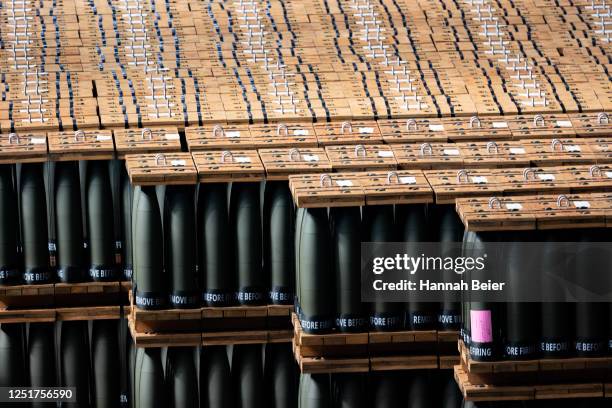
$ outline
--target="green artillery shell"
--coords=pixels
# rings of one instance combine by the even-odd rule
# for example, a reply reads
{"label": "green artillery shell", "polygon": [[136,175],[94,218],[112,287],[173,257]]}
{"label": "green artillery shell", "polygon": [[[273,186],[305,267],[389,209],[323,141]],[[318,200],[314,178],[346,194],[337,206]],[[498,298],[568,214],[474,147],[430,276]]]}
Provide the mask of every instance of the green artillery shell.
{"label": "green artillery shell", "polygon": [[175,308],[191,308],[198,307],[200,303],[200,294],[198,286],[196,263],[196,228],[194,190],[192,186],[168,186],[165,197],[164,215],[165,257],[166,272],[170,283],[170,305]]}
{"label": "green artillery shell", "polygon": [[153,309],[165,307],[167,299],[166,288],[163,271],[163,239],[161,218],[155,187],[142,187],[137,195],[135,205],[133,240],[134,267],[136,290],[136,296],[135,303],[137,307],[144,309]]}
{"label": "green artillery shell", "polygon": [[97,408],[116,407],[121,396],[121,389],[119,372],[120,370],[119,355],[119,341],[117,321],[111,320],[94,320],[92,323],[92,349],[94,389],[95,400]]}
{"label": "green artillery shell", "polygon": [[361,302],[361,213],[359,207],[349,207],[347,208],[332,208],[330,214],[332,226],[332,246],[336,284],[336,327],[340,330],[346,332],[366,331],[368,324],[364,308]]}
{"label": "green artillery shell", "polygon": [[[364,234],[362,241],[367,242],[373,242],[377,243],[392,242],[395,240],[394,227],[394,210],[393,206],[388,205],[364,206],[362,230]],[[370,314],[370,326],[375,330],[397,330],[403,327],[404,312],[402,303],[385,302],[381,300],[377,300],[372,306]]]}
{"label": "green artillery shell", "polygon": [[262,364],[262,352],[261,345],[257,344],[249,344],[247,345],[235,345],[233,349],[232,360],[232,377],[234,386],[233,390],[236,394],[237,398],[236,403],[236,408],[261,408],[265,407],[264,398],[263,369]]}
{"label": "green artillery shell", "polygon": [[66,406],[82,407],[86,407],[90,405],[90,389],[91,385],[90,376],[90,357],[87,321],[66,321],[61,324],[60,349],[61,373],[61,385],[64,387],[76,387],[76,403],[70,403]]}
{"label": "green artillery shell", "polygon": [[411,370],[406,377],[407,382],[406,387],[404,390],[407,398],[407,407],[414,408],[429,408],[431,405],[431,391],[429,387],[429,383],[428,372],[426,371]]}
{"label": "green artillery shell", "polygon": [[331,242],[327,213],[327,209],[319,208],[305,209],[300,220],[299,233],[299,265],[300,309],[301,313],[300,320],[303,330],[307,333],[320,333],[331,330],[334,324],[335,305],[334,292],[334,276],[332,271]]}
{"label": "green artillery shell", "polygon": [[201,408],[224,408],[233,406],[233,397],[232,382],[229,363],[226,348],[225,346],[202,347],[200,361],[200,404]]}
{"label": "green artillery shell", "polygon": [[131,280],[133,272],[132,234],[132,212],[133,190],[126,170],[123,170],[121,177],[121,207],[122,225],[123,229],[122,233],[123,237],[123,275],[126,280]]}
{"label": "green artillery shell", "polygon": [[379,408],[402,408],[407,406],[405,403],[406,397],[404,393],[404,389],[399,373],[389,372],[384,373],[378,373],[372,376],[373,384],[373,390],[371,398],[373,405]]}
{"label": "green artillery shell", "polygon": [[452,373],[447,373],[440,369],[440,382],[439,386],[441,391],[442,397],[442,408],[461,408],[463,399]]}
{"label": "green artillery shell", "polygon": [[366,391],[367,387],[365,374],[336,374],[333,377],[335,407],[342,408],[367,408],[367,398]]}
{"label": "green artillery shell", "polygon": [[[457,214],[453,205],[441,205],[434,207],[438,210],[434,212],[436,216],[437,224],[437,239],[434,240],[441,244],[441,255],[444,257],[456,257],[460,255],[460,251],[459,246],[455,244],[462,242],[464,228]],[[440,330],[459,330],[461,323],[461,304],[450,299],[447,299],[442,302],[438,318]]]}
{"label": "green artillery shell", "polygon": [[135,408],[168,408],[167,399],[166,388],[164,380],[164,373],[161,358],[161,348],[138,348],[135,371],[136,375],[134,398],[135,398]]}
{"label": "green artillery shell", "polygon": [[294,254],[294,224],[295,220],[294,207],[290,191],[286,182],[268,181],[265,186],[263,227],[264,249],[264,267],[270,283],[270,298],[273,304],[293,304],[295,293],[295,274],[294,269],[295,265]]}
{"label": "green artillery shell", "polygon": [[301,374],[299,389],[299,408],[332,408],[332,403],[329,376],[328,374]]}
{"label": "green artillery shell", "polygon": [[166,368],[166,381],[168,388],[168,392],[169,406],[177,408],[199,408],[198,395],[198,382],[196,368],[194,358],[194,349],[186,347],[172,347],[168,348]]}
{"label": "green artillery shell", "polygon": [[17,240],[19,224],[19,219],[17,211],[17,197],[13,180],[14,165],[0,165],[0,224],[3,228],[0,228],[0,285],[4,285],[18,282],[22,278],[18,267]]}
{"label": "green artillery shell", "polygon": [[[55,344],[55,328],[53,323],[33,323],[29,324],[28,344],[29,374],[30,387],[53,387],[57,386],[56,371]],[[56,403],[32,402],[32,408],[49,408],[56,407]]]}
{"label": "green artillery shell", "polygon": [[273,408],[293,408],[297,407],[298,386],[298,374],[297,367],[294,361],[291,344],[285,343],[267,343],[265,350],[265,365],[264,372],[266,384],[266,407]]}
{"label": "green artillery shell", "polygon": [[[500,331],[499,305],[493,303],[471,300],[470,302],[470,307],[468,317],[470,320],[470,341],[468,346],[470,356],[473,360],[480,361],[491,361],[499,358],[500,350]],[[487,233],[466,231],[463,248],[463,256],[480,256],[486,247],[486,242],[494,239],[496,235]]]}
{"label": "green artillery shell", "polygon": [[[505,306],[505,321],[502,334],[504,355],[507,359],[523,360],[536,358],[539,353],[538,341],[539,337],[539,304],[532,302],[507,302]],[[533,235],[532,231],[524,233],[520,232],[503,234],[504,238],[507,242],[504,251],[507,281],[507,285],[511,291],[518,293],[521,289],[518,284],[513,284],[513,277],[517,275],[539,259],[530,259],[522,250],[521,243],[528,242]]]}
{"label": "green artillery shell", "polygon": [[[595,357],[600,356],[607,352],[608,347],[606,343],[608,331],[606,325],[608,321],[608,304],[601,302],[576,302],[574,344],[577,356],[582,357]],[[608,242],[609,232],[604,230],[594,229],[583,229],[576,231],[578,246],[575,263],[575,282],[582,287],[588,288],[588,271],[604,274],[610,271],[610,261],[606,264],[602,262],[596,246],[589,245],[589,243],[600,242]]]}
{"label": "green artillery shell", "polygon": [[[404,242],[405,253],[419,255],[421,250],[416,243],[423,242],[430,242],[426,205],[406,205],[396,206],[396,222],[398,237],[398,241]],[[415,302],[413,301],[408,303],[406,313],[405,323],[407,328],[411,330],[431,330],[436,328],[437,324],[439,303],[430,302]]]}
{"label": "green artillery shell", "polygon": [[230,220],[232,231],[232,237],[235,247],[235,262],[238,279],[238,300],[240,304],[250,305],[267,303],[268,297],[268,286],[262,268],[262,236],[260,202],[260,187],[258,183],[234,183],[231,188],[230,209]]}
{"label": "green artillery shell", "polygon": [[65,162],[57,162],[55,168],[55,212],[56,238],[58,262],[58,277],[63,282],[78,282],[86,279],[86,269],[83,244],[83,230],[81,208],[81,197],[78,164],[77,162],[69,161]]}
{"label": "green artillery shell", "polygon": [[226,306],[236,303],[237,290],[233,257],[233,246],[230,236],[227,191],[227,184],[207,184],[200,185],[198,200],[198,243],[199,247],[201,282],[204,287],[203,294],[203,301],[209,306]]}
{"label": "green artillery shell", "polygon": [[[570,352],[571,348],[571,343],[574,338],[574,322],[575,304],[564,302],[544,302],[540,304],[541,311],[540,326],[541,324],[540,352],[543,358],[559,358],[567,356]],[[568,235],[562,231],[558,231],[551,230],[543,234],[541,240],[548,243],[540,257],[542,273],[554,274],[557,261],[553,255],[555,252],[555,246],[554,241],[564,240]],[[560,291],[565,289],[559,286],[556,289],[545,285],[542,290]]]}
{"label": "green artillery shell", "polygon": [[24,325],[20,323],[15,323],[11,324],[0,324],[0,386],[5,387],[17,387],[26,385],[25,372],[24,345]]}
{"label": "green artillery shell", "polygon": [[115,244],[112,195],[108,161],[89,161],[87,165],[86,192],[87,202],[87,225],[91,263],[89,272],[92,279],[96,281],[104,281],[117,279],[117,272],[115,266]]}
{"label": "green artillery shell", "polygon": [[28,163],[21,166],[20,194],[22,229],[22,242],[24,254],[24,279],[27,284],[36,284],[47,283],[53,280],[49,265],[48,235],[47,222],[47,208],[43,176],[43,165],[38,163]]}
{"label": "green artillery shell", "polygon": [[295,273],[296,291],[296,295],[294,303],[295,313],[301,320],[303,317],[300,304],[301,289],[300,278],[300,249],[301,227],[306,209],[302,208],[297,208],[296,214],[295,233],[294,241],[295,259]]}

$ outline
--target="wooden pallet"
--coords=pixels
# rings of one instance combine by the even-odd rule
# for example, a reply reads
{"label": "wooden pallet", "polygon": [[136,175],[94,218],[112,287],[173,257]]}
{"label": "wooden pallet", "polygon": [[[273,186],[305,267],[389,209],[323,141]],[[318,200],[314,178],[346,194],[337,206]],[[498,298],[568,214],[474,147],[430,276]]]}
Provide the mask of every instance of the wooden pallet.
{"label": "wooden pallet", "polygon": [[181,149],[179,132],[176,128],[168,127],[166,128],[121,129],[113,129],[116,150],[118,157],[122,158],[127,154],[153,154],[171,152],[179,152]]}
{"label": "wooden pallet", "polygon": [[169,152],[167,153],[145,154],[129,154],[125,156],[125,161],[128,174],[130,181],[133,185],[196,185],[198,178],[198,173],[190,153],[181,153]]}
{"label": "wooden pallet", "polygon": [[73,160],[108,160],[114,158],[115,150],[112,132],[109,130],[80,130],[69,132],[50,132],[47,134],[49,149],[50,160],[62,161]]}
{"label": "wooden pallet", "polygon": [[321,207],[339,207],[384,204],[404,204],[427,203],[433,202],[432,190],[421,170],[380,171],[360,172],[326,173],[319,175],[301,175],[289,177],[289,185],[294,201],[298,207],[308,208]]}
{"label": "wooden pallet", "polygon": [[201,151],[193,152],[192,157],[198,173],[198,178],[201,183],[249,182],[256,182],[264,179],[265,173],[264,167],[257,150],[236,150],[221,150]]}
{"label": "wooden pallet", "polygon": [[537,195],[509,197],[497,196],[485,198],[469,198],[457,199],[456,204],[457,212],[466,228],[471,231],[536,230],[534,229],[600,228],[612,226],[612,193],[582,193],[578,194]]}
{"label": "wooden pallet", "polygon": [[455,379],[465,399],[477,401],[525,400],[542,399],[604,397],[605,382],[609,380],[612,367],[612,357],[583,358],[541,359],[514,361],[505,361],[483,362],[471,360],[463,342],[459,340],[460,364],[454,367]]}
{"label": "wooden pallet", "polygon": [[47,135],[43,132],[32,133],[24,132],[10,133],[6,136],[0,138],[0,164],[15,163],[42,162],[47,161]]}
{"label": "wooden pallet", "polygon": [[129,324],[132,336],[137,347],[190,346],[205,346],[239,344],[257,344],[287,342],[291,341],[293,332],[290,328],[290,316],[293,306],[276,305],[254,306],[208,307],[189,309],[142,310],[132,305],[129,315]]}
{"label": "wooden pallet", "polygon": [[266,172],[266,178],[270,180],[286,180],[291,174],[304,174],[330,172],[332,169],[332,164],[328,157],[326,150],[322,148],[280,148],[278,149],[259,149],[258,152]]}
{"label": "wooden pallet", "polygon": [[[294,356],[303,373],[351,373],[375,371],[405,370],[412,369],[449,369],[451,363],[457,361],[458,357],[452,348],[456,342],[458,332],[414,331],[380,332],[346,333],[335,332],[328,334],[317,335],[304,333],[302,329],[298,318],[293,314],[292,321],[294,326],[293,347]],[[439,354],[442,351],[449,354]]]}
{"label": "wooden pallet", "polygon": [[0,309],[0,324],[11,323],[35,323],[63,321],[77,321],[100,320],[113,320],[121,318],[121,306],[116,305],[114,306],[99,306],[67,307],[53,307],[41,309]]}

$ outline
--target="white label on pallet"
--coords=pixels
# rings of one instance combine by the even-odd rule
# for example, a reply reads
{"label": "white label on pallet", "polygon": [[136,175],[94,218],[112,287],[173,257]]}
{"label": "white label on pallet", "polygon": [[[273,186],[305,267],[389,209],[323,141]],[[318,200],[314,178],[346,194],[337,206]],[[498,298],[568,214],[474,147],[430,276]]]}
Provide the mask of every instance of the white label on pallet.
{"label": "white label on pallet", "polygon": [[496,121],[492,122],[492,127],[495,128],[508,128],[508,123],[504,121],[500,122],[494,122]]}
{"label": "white label on pallet", "polygon": [[30,143],[33,144],[44,144],[46,143],[46,139],[45,138],[33,137],[31,138],[30,139]]}
{"label": "white label on pallet", "polygon": [[574,201],[574,206],[579,209],[586,209],[590,208],[590,203],[587,201]]}
{"label": "white label on pallet", "polygon": [[179,134],[177,133],[169,133],[165,135],[166,140],[179,140],[180,138]]}
{"label": "white label on pallet", "polygon": [[305,154],[301,157],[305,160],[303,161],[311,162],[315,162],[319,161],[319,156],[315,154]]}
{"label": "white label on pallet", "polygon": [[488,182],[486,177],[484,176],[473,176],[471,179],[474,184],[485,184]]}
{"label": "white label on pallet", "polygon": [[352,181],[348,180],[336,180],[335,182],[338,186],[343,187],[349,187],[353,186],[353,185]]}
{"label": "white label on pallet", "polygon": [[580,146],[576,145],[567,145],[563,148],[568,152],[581,152],[581,150]]}
{"label": "white label on pallet", "polygon": [[185,166],[186,165],[186,161],[183,159],[174,159],[176,160],[172,160],[171,163],[172,166],[177,166],[177,167],[181,166]]}
{"label": "white label on pallet", "polygon": [[444,155],[449,156],[458,156],[460,153],[458,149],[444,149],[443,152]]}
{"label": "white label on pallet", "polygon": [[359,127],[358,129],[358,133],[361,134],[373,134],[374,130],[372,127]]}
{"label": "white label on pallet", "polygon": [[518,211],[522,209],[523,208],[521,204],[519,203],[506,203],[505,205],[506,209],[510,210],[511,211]]}
{"label": "white label on pallet", "polygon": [[416,178],[411,176],[405,176],[399,178],[400,184],[416,184]]}
{"label": "white label on pallet", "polygon": [[113,138],[109,135],[102,135],[100,134],[96,136],[96,140],[99,141],[107,141],[112,139]]}
{"label": "white label on pallet", "polygon": [[572,122],[568,120],[557,120],[556,122],[556,126],[559,127],[572,127]]}
{"label": "white label on pallet", "polygon": [[526,152],[524,148],[518,147],[511,147],[509,150],[510,154],[525,154]]}
{"label": "white label on pallet", "polygon": [[234,156],[234,161],[238,163],[251,163],[251,159],[249,157],[245,156],[236,156],[235,158]]}
{"label": "white label on pallet", "polygon": [[555,180],[555,176],[552,174],[537,174],[538,178],[543,181],[553,181]]}
{"label": "white label on pallet", "polygon": [[305,136],[309,135],[309,133],[308,129],[295,129],[292,131],[293,135],[298,136]]}
{"label": "white label on pallet", "polygon": [[606,177],[608,178],[612,178],[612,172],[608,171],[607,173],[606,171]]}
{"label": "white label on pallet", "polygon": [[440,124],[430,124],[429,126],[429,130],[435,132],[444,131],[444,125]]}
{"label": "white label on pallet", "polygon": [[231,138],[239,138],[241,134],[241,132],[239,131],[226,131],[225,134],[226,137]]}
{"label": "white label on pallet", "polygon": [[378,151],[378,156],[382,158],[389,158],[394,157],[393,152],[391,151]]}

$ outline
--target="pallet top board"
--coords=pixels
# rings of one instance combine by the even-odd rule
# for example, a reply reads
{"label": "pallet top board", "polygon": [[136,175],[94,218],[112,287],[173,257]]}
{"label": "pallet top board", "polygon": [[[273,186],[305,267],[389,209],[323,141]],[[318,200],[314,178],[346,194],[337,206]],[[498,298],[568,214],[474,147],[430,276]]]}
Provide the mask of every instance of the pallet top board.
{"label": "pallet top board", "polygon": [[566,194],[502,197],[498,196],[486,198],[465,198],[456,200],[456,209],[467,230],[474,231],[534,230],[539,229],[578,228],[599,228],[612,226],[612,193],[584,193],[582,194]]}
{"label": "pallet top board", "polygon": [[266,178],[270,180],[285,180],[293,174],[304,174],[330,172],[332,169],[332,165],[328,157],[326,150],[322,148],[280,148],[278,149],[259,149],[258,152],[266,172]]}
{"label": "pallet top board", "polygon": [[435,171],[430,169],[423,172],[434,191],[437,203],[453,204],[457,198],[482,196],[487,197],[503,195],[524,194],[598,192],[612,190],[612,165],[577,165],[575,166],[559,166],[543,168],[528,167],[524,168],[490,169],[468,169]]}
{"label": "pallet top board", "polygon": [[432,190],[421,170],[403,171],[392,171],[349,172],[339,173],[326,173],[319,175],[298,175],[289,177],[289,185],[295,204],[302,208],[331,207],[340,207],[385,204],[404,204],[427,203],[433,202]]}
{"label": "pallet top board", "polygon": [[49,132],[47,135],[49,147],[49,152],[51,160],[56,160],[60,161],[69,160],[106,160],[114,158],[115,149],[113,139],[113,133],[109,130],[76,130],[78,131],[60,132]]}
{"label": "pallet top board", "polygon": [[179,133],[177,129],[172,127],[164,128],[123,129],[114,129],[113,131],[117,155],[123,157],[128,154],[138,154],[170,152],[178,152],[181,150]]}
{"label": "pallet top board", "polygon": [[343,122],[322,123],[314,125],[315,131],[319,145],[323,146],[332,145],[367,144],[382,143],[383,139],[376,121],[341,121]]}
{"label": "pallet top board", "polygon": [[125,156],[126,167],[130,181],[134,185],[159,185],[163,184],[170,185],[196,185],[198,178],[198,173],[190,153],[174,153],[170,152],[168,153],[144,154],[130,154]]}
{"label": "pallet top board", "polygon": [[198,173],[199,181],[203,183],[232,182],[256,182],[265,179],[265,170],[257,150],[213,150],[209,151],[195,151],[191,153]]}
{"label": "pallet top board", "polygon": [[0,164],[14,163],[43,162],[47,160],[47,135],[43,132],[36,133],[21,132],[17,133],[12,133],[5,135],[0,135]]}
{"label": "pallet top board", "polygon": [[358,144],[356,145],[326,146],[325,150],[329,158],[334,171],[346,171],[351,170],[355,171],[372,170],[391,170],[397,168],[397,161],[390,146],[381,144]]}

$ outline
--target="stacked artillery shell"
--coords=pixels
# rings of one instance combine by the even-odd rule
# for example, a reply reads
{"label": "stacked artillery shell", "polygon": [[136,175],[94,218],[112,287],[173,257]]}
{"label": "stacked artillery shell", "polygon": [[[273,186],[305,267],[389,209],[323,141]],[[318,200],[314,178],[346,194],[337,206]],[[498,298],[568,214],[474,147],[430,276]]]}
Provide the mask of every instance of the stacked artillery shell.
{"label": "stacked artillery shell", "polygon": [[170,407],[183,408],[199,408],[198,393],[198,384],[194,352],[193,348],[172,347],[168,349],[166,368],[166,383],[168,387],[168,402]]}
{"label": "stacked artillery shell", "polygon": [[330,215],[332,227],[332,244],[334,268],[336,283],[336,326],[340,331],[348,332],[365,331],[368,326],[361,300],[360,283],[361,244],[360,240],[361,234],[361,212],[359,207],[349,207],[347,208],[333,208]]}
{"label": "stacked artillery shell", "polygon": [[113,199],[110,175],[109,161],[88,161],[86,167],[86,189],[87,227],[90,257],[90,267],[89,271],[91,278],[95,281],[103,281],[116,280],[118,276],[115,264],[115,243]]}
{"label": "stacked artillery shell", "polygon": [[0,228],[0,285],[10,284],[19,282],[21,278],[18,253],[18,239],[19,223],[16,188],[14,175],[15,171],[15,165],[0,165],[0,224],[3,228]]}
{"label": "stacked artillery shell", "polygon": [[121,174],[121,209],[122,231],[123,240],[122,241],[122,247],[123,275],[125,280],[131,280],[133,273],[132,225],[132,218],[133,190],[126,170],[124,168]]}
{"label": "stacked artillery shell", "polygon": [[332,267],[330,237],[327,209],[319,208],[309,208],[298,212],[296,231],[297,237],[297,273],[299,305],[299,316],[302,328],[307,333],[321,333],[331,330],[334,325],[335,303],[334,294],[334,276],[332,272]]}
{"label": "stacked artillery shell", "polygon": [[117,356],[120,356],[119,346],[118,322],[113,320],[94,320],[92,323],[92,352],[93,378],[95,401],[96,408],[108,408],[117,406],[121,396],[121,389],[120,363]]}
{"label": "stacked artillery shell", "polygon": [[[398,240],[404,243],[405,253],[409,254],[413,254],[417,253],[416,243],[429,241],[428,232],[428,219],[425,205],[403,205],[401,206],[396,206],[396,212],[398,236]],[[436,325],[438,309],[438,304],[430,302],[413,302],[408,302],[405,319],[405,326],[410,330],[428,330],[435,329]]]}
{"label": "stacked artillery shell", "polygon": [[71,161],[57,162],[55,166],[55,176],[54,180],[55,190],[55,224],[58,264],[57,275],[62,282],[78,282],[87,279],[85,255],[83,244],[83,227],[82,223],[80,181],[78,163]]}
{"label": "stacked artillery shell", "polygon": [[[577,302],[575,306],[575,327],[574,346],[576,355],[580,357],[595,357],[603,355],[608,351],[606,342],[608,335],[608,304],[601,302]],[[610,260],[608,259],[606,265],[602,260],[602,256],[597,254],[598,250],[596,246],[589,245],[589,243],[600,242],[607,242],[606,231],[595,229],[577,231],[579,244],[576,256],[575,273],[575,282],[581,287],[589,289],[588,281],[590,274],[599,274],[603,271],[609,272]],[[603,286],[609,282],[601,282]]]}
{"label": "stacked artillery shell", "polygon": [[293,201],[288,186],[286,182],[267,181],[265,185],[263,227],[264,268],[270,285],[270,299],[273,304],[293,304],[295,293],[295,274],[294,247],[293,243],[295,218]]}
{"label": "stacked artillery shell", "polygon": [[[507,302],[505,306],[505,323],[502,338],[505,358],[522,360],[536,358],[539,353],[538,345],[539,333],[539,315],[538,304],[523,302]],[[507,283],[510,288],[518,292],[520,288],[519,284],[512,285],[513,278],[519,274],[521,270],[528,268],[528,263],[538,262],[522,253],[520,243],[529,241],[529,236],[523,233],[507,234],[507,247],[504,251],[504,258],[506,262],[506,269]]]}
{"label": "stacked artillery shell", "polygon": [[[480,361],[489,361],[499,359],[500,326],[499,317],[497,312],[497,308],[496,304],[481,301],[478,299],[467,299],[466,306],[464,331],[466,334],[468,347],[470,356],[473,360]],[[482,253],[486,247],[486,243],[491,241],[493,237],[491,234],[466,231],[463,242],[463,256],[472,256],[476,257],[478,253]]]}
{"label": "stacked artillery shell", "polygon": [[265,407],[273,408],[293,408],[297,407],[298,388],[298,372],[295,365],[291,345],[286,343],[267,343],[265,350],[265,361],[264,374],[266,385],[266,392],[267,398]]}
{"label": "stacked artillery shell", "polygon": [[230,233],[228,209],[228,198],[227,185],[222,183],[200,184],[198,198],[198,253],[200,265],[199,269],[202,276],[200,280],[203,286],[202,300],[209,306],[227,306],[235,303],[237,294],[237,285],[235,277],[233,259],[233,248]]}
{"label": "stacked artillery shell", "polygon": [[[436,230],[438,234],[434,241],[439,242],[441,246],[441,255],[443,258],[448,257],[459,257],[461,251],[458,244],[462,242],[464,228],[453,206],[444,205],[442,206],[436,206],[436,218],[438,222],[438,226]],[[448,298],[448,294],[446,299],[442,302],[438,316],[438,322],[440,330],[459,330],[461,323],[461,307],[460,303]]]}
{"label": "stacked artillery shell", "polygon": [[136,356],[134,392],[134,404],[135,408],[164,408],[168,407],[166,390],[161,355],[161,349],[157,348],[148,348],[146,349],[138,348]]}
{"label": "stacked artillery shell", "polygon": [[299,397],[298,408],[332,408],[332,399],[330,387],[330,380],[328,374],[301,374],[299,388]]}
{"label": "stacked artillery shell", "polygon": [[403,392],[404,388],[401,380],[400,373],[396,372],[382,373],[380,372],[372,375],[372,386],[371,405],[380,408],[398,408],[406,406],[406,396]]}
{"label": "stacked artillery shell", "polygon": [[[364,207],[363,223],[362,230],[363,236],[362,241],[367,242],[378,243],[393,242],[395,237],[394,234],[394,210],[393,206],[387,205],[369,206]],[[404,307],[402,303],[396,302],[386,302],[382,300],[378,300],[373,303],[370,315],[370,325],[372,329],[382,331],[397,330],[403,327],[404,315]]]}
{"label": "stacked artillery shell", "polygon": [[20,187],[21,233],[24,256],[24,272],[23,279],[28,284],[41,284],[51,282],[54,278],[51,272],[48,245],[47,210],[44,181],[44,169],[42,164],[36,163],[21,164]]}
{"label": "stacked artillery shell", "polygon": [[367,396],[366,392],[367,388],[366,375],[362,374],[338,374],[333,376],[333,390],[334,406],[340,408],[364,408],[368,406],[367,401]]}
{"label": "stacked artillery shell", "polygon": [[431,399],[428,376],[426,371],[410,371],[406,376],[407,383],[405,391],[407,396],[408,402],[407,406],[411,408],[428,408],[431,404]]}
{"label": "stacked artillery shell", "polygon": [[4,324],[0,325],[0,362],[0,387],[22,387],[26,385],[24,345],[25,345],[24,330],[24,325],[20,323],[14,324]]}
{"label": "stacked artillery shell", "polygon": [[235,252],[234,256],[238,280],[238,302],[243,305],[256,305],[268,303],[268,284],[263,272],[263,254],[260,197],[260,185],[256,183],[233,183],[231,187],[230,208],[230,222]]}
{"label": "stacked artillery shell", "polygon": [[[574,327],[574,316],[575,309],[573,304],[565,302],[545,302],[540,305],[541,309],[541,317],[540,322],[541,326],[540,353],[543,358],[559,358],[569,355],[573,339]],[[562,231],[551,231],[542,236],[542,241],[549,243],[544,249],[541,258],[541,269],[543,274],[553,274],[555,269],[556,260],[554,259],[555,249],[554,241],[565,237]],[[545,285],[541,290],[562,291],[561,287],[554,288],[551,286]]]}
{"label": "stacked artillery shell", "polygon": [[[28,339],[29,383],[31,387],[53,387],[57,386],[55,349],[55,329],[53,323],[31,323],[29,327]],[[50,408],[56,406],[56,403],[32,402],[32,408]]]}
{"label": "stacked artillery shell", "polygon": [[232,375],[234,388],[233,389],[237,399],[235,403],[236,408],[263,408],[265,404],[263,377],[262,354],[261,345],[257,344],[247,345],[235,345],[233,349],[232,360]]}
{"label": "stacked artillery shell", "polygon": [[225,345],[202,348],[200,362],[200,406],[203,408],[223,408],[233,406],[234,394],[232,387],[232,381],[229,362]]}
{"label": "stacked artillery shell", "polygon": [[132,223],[135,294],[135,303],[137,307],[144,309],[158,309],[166,306],[167,296],[163,270],[163,238],[161,214],[156,192],[154,187],[145,186],[141,187],[137,186],[135,190],[133,208],[133,218]]}
{"label": "stacked artillery shell", "polygon": [[463,398],[458,388],[452,373],[448,373],[444,371],[440,371],[440,379],[439,386],[441,390],[441,408],[460,408],[462,404],[462,400]]}
{"label": "stacked artillery shell", "polygon": [[66,387],[75,387],[76,398],[76,402],[67,404],[67,406],[88,406],[91,404],[90,397],[91,382],[90,369],[90,356],[87,321],[67,321],[62,322],[60,340],[60,358],[61,386]]}
{"label": "stacked artillery shell", "polygon": [[193,308],[200,306],[200,296],[196,266],[197,262],[196,253],[196,236],[194,190],[192,186],[168,186],[165,196],[164,215],[165,259],[166,270],[170,283],[170,305],[175,308]]}

